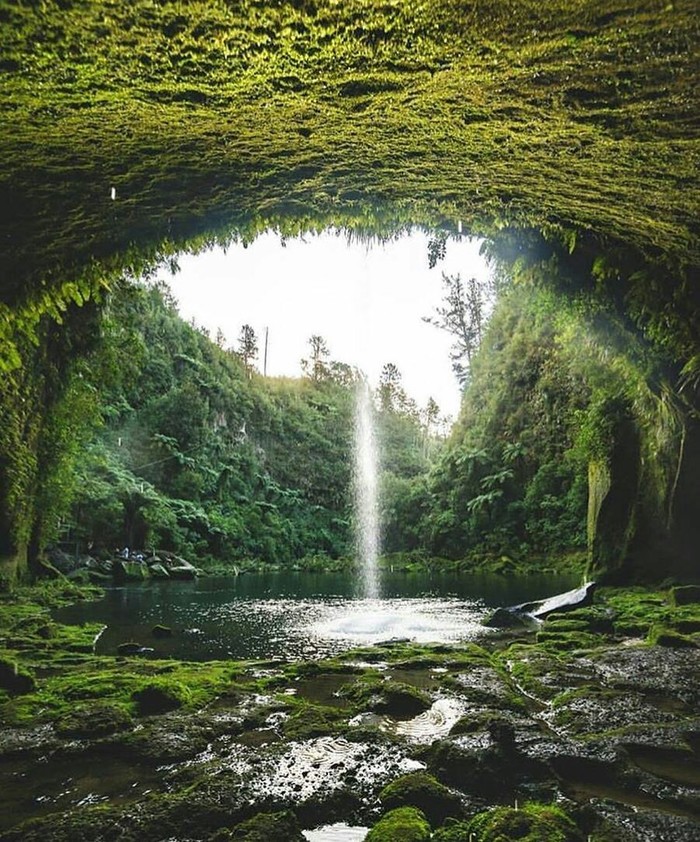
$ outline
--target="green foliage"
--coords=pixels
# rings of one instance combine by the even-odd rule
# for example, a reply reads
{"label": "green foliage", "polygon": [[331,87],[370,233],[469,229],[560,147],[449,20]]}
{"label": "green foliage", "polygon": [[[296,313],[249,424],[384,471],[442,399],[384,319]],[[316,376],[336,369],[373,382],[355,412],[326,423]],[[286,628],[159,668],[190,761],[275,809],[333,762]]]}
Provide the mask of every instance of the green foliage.
{"label": "green foliage", "polygon": [[587,493],[587,455],[576,449],[579,420],[588,402],[591,388],[577,376],[570,345],[563,345],[561,337],[577,314],[563,308],[555,296],[530,288],[515,287],[502,291],[481,348],[471,367],[471,377],[459,418],[445,448],[428,481],[429,511],[424,517],[425,542],[434,553],[457,558],[479,546],[494,555],[562,552],[584,546]]}
{"label": "green foliage", "polygon": [[297,820],[293,813],[289,811],[274,813],[261,813],[238,825],[230,832],[223,831],[214,835],[213,840],[236,840],[236,842],[277,842],[303,842],[304,838]]}
{"label": "green foliage", "polygon": [[138,712],[143,715],[157,714],[180,708],[190,700],[191,696],[189,689],[183,684],[168,677],[159,679],[146,683],[132,694],[132,698],[136,703]]}
{"label": "green foliage", "polygon": [[[102,344],[90,360],[95,369],[104,424],[79,463],[72,537],[103,552],[124,545],[134,548],[162,547],[198,561],[289,563],[314,553],[334,558],[346,551],[349,525],[348,494],[353,389],[330,378],[317,381],[262,378],[251,373],[239,356],[226,351],[180,319],[165,290],[129,287],[112,297],[105,319]],[[103,369],[130,349],[127,374],[112,381],[100,382]]]}
{"label": "green foliage", "polygon": [[421,811],[413,807],[399,807],[387,813],[378,823],[374,825],[366,837],[365,842],[395,842],[400,839],[404,842],[427,842],[430,838],[430,826]]}
{"label": "green foliage", "polygon": [[[544,805],[536,803],[526,803],[519,809],[500,807],[478,815],[468,825],[468,831],[474,834],[474,842],[510,842],[510,840],[523,840],[523,842],[541,842],[545,839],[549,842],[583,842],[584,837],[564,811],[553,805]],[[460,837],[445,836],[445,842],[455,840]]]}

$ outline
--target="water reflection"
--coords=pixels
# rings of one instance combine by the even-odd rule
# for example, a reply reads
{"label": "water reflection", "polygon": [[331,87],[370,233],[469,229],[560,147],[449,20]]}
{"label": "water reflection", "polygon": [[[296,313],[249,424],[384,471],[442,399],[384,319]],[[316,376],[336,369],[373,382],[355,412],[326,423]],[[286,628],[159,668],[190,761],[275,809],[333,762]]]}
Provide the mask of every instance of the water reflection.
{"label": "water reflection", "polygon": [[[57,619],[68,623],[99,622],[107,625],[98,642],[98,653],[114,653],[119,644],[129,640],[154,649],[154,656],[202,660],[222,658],[314,658],[332,655],[349,648],[395,638],[406,638],[420,642],[453,642],[472,638],[480,629],[479,622],[490,607],[545,597],[570,588],[578,582],[571,576],[532,576],[522,580],[490,576],[432,576],[428,574],[387,574],[383,579],[383,600],[356,599],[357,582],[352,575],[281,573],[204,578],[194,582],[160,582],[109,589],[102,600],[60,609]],[[155,624],[170,626],[175,634],[168,639],[153,638],[151,630]]]}

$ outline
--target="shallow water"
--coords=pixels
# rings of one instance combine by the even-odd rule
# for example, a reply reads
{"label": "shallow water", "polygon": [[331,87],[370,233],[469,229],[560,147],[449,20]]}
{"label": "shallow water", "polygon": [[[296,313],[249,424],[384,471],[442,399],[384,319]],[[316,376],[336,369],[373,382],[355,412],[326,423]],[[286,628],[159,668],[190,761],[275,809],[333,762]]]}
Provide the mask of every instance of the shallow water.
{"label": "shallow water", "polygon": [[[107,626],[97,642],[97,653],[114,653],[121,642],[134,641],[151,650],[150,656],[204,660],[222,658],[260,659],[325,657],[362,645],[404,637],[420,643],[454,643],[473,638],[483,631],[480,622],[491,607],[518,603],[559,593],[577,584],[576,576],[533,576],[514,579],[483,575],[384,574],[381,599],[357,599],[357,581],[348,574],[278,573],[274,574],[250,574],[237,577],[204,577],[194,582],[157,582],[110,588],[101,600],[67,607],[57,611],[57,620],[69,623],[99,622]],[[173,637],[156,640],[150,631],[156,623],[172,627]]]}

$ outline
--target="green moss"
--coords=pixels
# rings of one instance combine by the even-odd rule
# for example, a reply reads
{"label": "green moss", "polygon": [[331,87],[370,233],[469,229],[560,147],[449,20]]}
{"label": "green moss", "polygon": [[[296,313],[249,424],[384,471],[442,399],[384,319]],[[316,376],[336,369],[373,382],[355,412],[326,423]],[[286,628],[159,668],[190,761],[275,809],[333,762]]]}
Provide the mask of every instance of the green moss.
{"label": "green moss", "polygon": [[97,702],[93,704],[82,704],[75,707],[69,712],[58,718],[55,724],[55,729],[60,736],[67,737],[97,738],[129,729],[133,724],[132,718],[128,711],[116,705]]}
{"label": "green moss", "polygon": [[569,631],[563,630],[550,631],[546,629],[536,634],[536,642],[541,645],[543,649],[556,652],[562,652],[591,649],[605,644],[605,639],[596,635],[584,632],[573,630]]}
{"label": "green moss", "polygon": [[647,636],[647,641],[649,644],[673,648],[693,648],[697,646],[694,640],[687,636],[662,626],[655,625],[651,627]]}
{"label": "green moss", "polygon": [[410,806],[418,808],[426,817],[431,825],[440,825],[446,817],[460,815],[462,811],[462,806],[459,798],[456,793],[447,788],[434,777],[424,772],[416,772],[404,776],[394,781],[384,788],[380,794],[379,799],[385,809],[391,810],[400,807]]}
{"label": "green moss", "polygon": [[340,689],[339,694],[343,697],[349,699],[358,709],[378,711],[400,716],[404,714],[408,716],[418,714],[430,707],[431,701],[428,695],[415,687],[398,681],[386,680],[370,676],[364,677]]}
{"label": "green moss", "polygon": [[303,740],[318,736],[336,732],[344,723],[342,712],[336,709],[307,704],[302,704],[283,724],[283,732],[288,739]]}
{"label": "green moss", "polygon": [[163,678],[145,684],[137,690],[133,692],[132,697],[136,704],[139,713],[143,715],[157,714],[176,709],[181,707],[191,700],[191,694],[188,688],[180,682],[167,678]]}
{"label": "green moss", "polygon": [[414,807],[401,807],[391,811],[381,818],[378,823],[374,825],[366,837],[364,842],[406,842],[427,842],[431,835],[430,827],[423,813]]}
{"label": "green moss", "polygon": [[[469,823],[465,830],[473,834],[474,842],[510,842],[510,840],[520,840],[526,842],[583,842],[584,837],[569,817],[559,807],[526,802],[520,810],[507,807],[500,807],[478,815]],[[459,837],[446,837],[443,841],[439,835],[435,838],[440,842],[458,842]]]}
{"label": "green moss", "polygon": [[304,842],[304,837],[294,814],[289,811],[274,813],[261,813],[236,826],[232,831],[218,831],[212,838],[212,842],[224,842],[224,840],[235,840],[239,842],[278,842]]}

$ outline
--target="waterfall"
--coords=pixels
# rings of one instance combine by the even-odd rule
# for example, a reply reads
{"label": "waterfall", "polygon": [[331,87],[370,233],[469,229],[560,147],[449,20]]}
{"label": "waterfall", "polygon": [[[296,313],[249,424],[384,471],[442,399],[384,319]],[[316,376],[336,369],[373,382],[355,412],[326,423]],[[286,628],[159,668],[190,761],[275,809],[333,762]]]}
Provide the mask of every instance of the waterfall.
{"label": "waterfall", "polygon": [[357,556],[361,566],[363,593],[366,598],[377,598],[379,594],[378,560],[379,550],[378,475],[378,464],[372,396],[369,385],[364,378],[357,382],[354,433],[354,482],[355,538]]}

